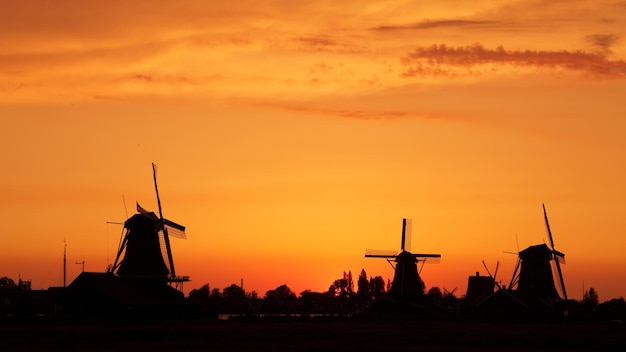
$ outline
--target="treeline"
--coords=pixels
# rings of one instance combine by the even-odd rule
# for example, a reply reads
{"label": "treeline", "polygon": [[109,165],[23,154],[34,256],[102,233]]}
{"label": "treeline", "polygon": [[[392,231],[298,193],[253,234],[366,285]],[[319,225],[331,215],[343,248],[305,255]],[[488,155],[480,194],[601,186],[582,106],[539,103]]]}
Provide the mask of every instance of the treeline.
{"label": "treeline", "polygon": [[[356,281],[356,286],[351,271],[343,272],[342,276],[331,283],[327,291],[323,292],[315,292],[306,290],[297,294],[285,284],[268,291],[262,297],[255,291],[247,292],[238,285],[233,284],[221,290],[217,288],[211,289],[207,283],[199,288],[191,291],[188,296],[189,301],[199,306],[200,314],[204,316],[219,314],[270,313],[299,314],[356,314],[369,311],[370,304],[378,298],[387,294],[392,283],[388,280],[386,281],[380,276],[369,277],[363,268]],[[450,292],[442,293],[440,289],[435,287],[427,292],[435,299],[443,300],[453,298],[455,302],[459,301]]]}
{"label": "treeline", "polygon": [[[179,298],[189,310],[192,316],[201,317],[215,317],[221,314],[306,314],[350,315],[370,312],[378,304],[389,302],[391,283],[379,276],[369,277],[363,269],[355,281],[351,272],[343,272],[342,276],[331,283],[325,292],[314,292],[306,290],[297,294],[285,284],[268,291],[261,297],[256,291],[246,292],[240,285],[233,284],[223,289],[212,288],[207,284],[192,290],[186,298],[180,293]],[[7,277],[0,277],[0,318],[24,316],[58,316],[58,299],[66,290],[61,287],[53,287],[46,290],[31,290],[30,282],[21,280],[17,282]],[[561,303],[566,309],[569,318],[588,320],[626,322],[626,302],[623,297],[613,299],[600,303],[598,293],[593,287],[584,293],[583,300],[569,300]],[[452,291],[442,290],[437,287],[432,287],[420,296],[420,304],[433,308],[439,312],[456,316],[470,316],[477,312],[474,304],[463,297],[457,298]],[[495,316],[506,316],[507,309],[505,309]],[[505,292],[500,297],[508,297],[512,293]],[[495,291],[491,296],[497,298],[499,292]]]}
{"label": "treeline", "polygon": [[344,272],[341,278],[334,280],[326,292],[315,292],[306,290],[297,294],[285,284],[266,292],[262,297],[255,291],[247,292],[239,285],[233,284],[221,290],[217,288],[212,289],[206,284],[197,289],[193,289],[188,296],[189,301],[197,305],[201,315],[207,316],[219,314],[266,313],[337,314],[346,314],[358,312],[367,309],[369,303],[386,293],[389,286],[381,276],[368,277],[364,269],[358,277],[356,291],[351,272]]}

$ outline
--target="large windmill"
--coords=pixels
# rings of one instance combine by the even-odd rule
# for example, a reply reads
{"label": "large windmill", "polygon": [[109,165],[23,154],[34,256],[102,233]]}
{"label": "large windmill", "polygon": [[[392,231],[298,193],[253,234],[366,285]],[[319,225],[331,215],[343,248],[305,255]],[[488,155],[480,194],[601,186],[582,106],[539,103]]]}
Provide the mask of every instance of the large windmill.
{"label": "large windmill", "polygon": [[107,270],[123,278],[128,278],[147,282],[166,283],[180,285],[189,280],[189,276],[176,276],[175,268],[170,243],[170,237],[186,238],[185,227],[164,218],[157,186],[156,173],[156,165],[152,163],[154,181],[159,211],[159,215],[144,209],[137,203],[137,213],[125,221],[124,226],[126,231],[120,244],[114,264]]}
{"label": "large windmill", "polygon": [[[441,259],[441,254],[415,254],[410,252],[411,248],[411,219],[403,219],[402,224],[402,231],[400,252],[392,250],[377,250],[367,249],[364,257],[377,258],[385,258],[391,265],[394,269],[394,277],[390,291],[390,295],[398,297],[408,297],[406,298],[421,296],[424,292],[424,284],[419,275],[418,267],[418,263],[423,264],[427,262],[437,262]],[[391,259],[394,259],[395,265],[393,264]]]}
{"label": "large windmill", "polygon": [[550,248],[545,244],[531,246],[523,250],[518,253],[518,260],[509,287],[510,289],[517,288],[517,292],[525,296],[532,296],[544,299],[558,300],[560,297],[557,291],[550,261],[554,261],[557,271],[559,281],[559,285],[564,300],[567,300],[567,296],[562,271],[560,266],[564,261],[565,255],[561,252],[556,250],[545,207],[542,203],[545,223],[550,242]]}

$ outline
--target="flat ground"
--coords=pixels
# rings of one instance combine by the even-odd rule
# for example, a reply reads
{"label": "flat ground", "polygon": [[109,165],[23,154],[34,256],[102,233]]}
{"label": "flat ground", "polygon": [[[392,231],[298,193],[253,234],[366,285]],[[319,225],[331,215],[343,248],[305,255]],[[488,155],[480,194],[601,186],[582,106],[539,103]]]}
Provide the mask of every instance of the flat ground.
{"label": "flat ground", "polygon": [[197,351],[435,351],[574,351],[623,350],[626,345],[626,325],[615,323],[549,322],[437,321],[398,319],[366,319],[345,318],[341,319],[292,319],[219,321],[215,320],[153,321],[71,321],[0,321],[0,351],[48,351],[52,350],[81,351],[169,351],[174,350]]}

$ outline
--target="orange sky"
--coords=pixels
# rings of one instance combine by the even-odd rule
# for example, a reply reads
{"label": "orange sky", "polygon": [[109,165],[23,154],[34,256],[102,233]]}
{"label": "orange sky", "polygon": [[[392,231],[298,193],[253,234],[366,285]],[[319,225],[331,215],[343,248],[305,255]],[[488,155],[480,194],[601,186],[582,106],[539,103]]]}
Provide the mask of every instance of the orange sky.
{"label": "orange sky", "polygon": [[597,288],[601,301],[626,294],[626,263],[625,169],[626,93],[626,4],[612,1],[339,1],[243,1],[215,4],[205,1],[63,1],[0,1],[0,147],[0,219],[3,225],[0,276],[30,279],[36,289],[61,284],[62,239],[67,240],[69,280],[78,275],[83,257],[87,271],[103,271],[114,258],[122,227],[105,222],[126,220],[123,198],[131,215],[136,200],[146,209],[157,210],[150,163],[159,165],[159,184],[165,217],[187,226],[188,240],[172,239],[177,272],[193,277],[186,290],[206,284],[221,289],[244,278],[245,289],[263,293],[285,283],[298,293],[306,289],[323,291],[346,270],[391,278],[394,272],[384,260],[363,258],[365,248],[398,249],[402,217],[413,218],[413,251],[442,254],[441,264],[426,266],[421,274],[427,285],[465,292],[468,276],[500,261],[499,279],[507,285],[517,258],[502,251],[517,251],[516,234],[520,249],[547,241],[541,206],[545,202],[557,248],[566,254],[565,279],[570,297],[581,299],[583,286]]}

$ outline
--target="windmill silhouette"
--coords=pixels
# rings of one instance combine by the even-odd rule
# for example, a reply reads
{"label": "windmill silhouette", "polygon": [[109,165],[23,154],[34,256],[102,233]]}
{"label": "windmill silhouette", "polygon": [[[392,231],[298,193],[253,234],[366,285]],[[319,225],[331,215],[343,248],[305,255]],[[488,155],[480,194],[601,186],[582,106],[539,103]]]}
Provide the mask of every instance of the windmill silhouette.
{"label": "windmill silhouette", "polygon": [[546,229],[549,237],[551,248],[544,244],[531,246],[523,250],[518,253],[518,259],[509,287],[510,288],[517,287],[517,292],[522,295],[538,297],[544,299],[558,300],[560,297],[557,291],[550,261],[554,261],[557,271],[559,281],[559,285],[564,300],[568,300],[561,267],[564,262],[565,254],[555,249],[554,243],[544,203],[542,204]]}
{"label": "windmill silhouette", "polygon": [[[391,250],[377,250],[367,249],[364,257],[373,258],[385,258],[394,269],[394,278],[389,292],[391,296],[406,298],[412,298],[423,295],[424,291],[424,284],[419,275],[424,263],[429,262],[437,262],[441,259],[441,254],[415,254],[410,252],[411,248],[411,219],[403,219],[400,252]],[[418,272],[418,263],[422,264]],[[395,267],[391,259],[395,262]]]}
{"label": "windmill silhouette", "polygon": [[483,259],[482,263],[488,275],[489,276],[481,276],[479,272],[476,272],[475,276],[469,276],[468,281],[467,289],[464,300],[470,307],[475,306],[479,304],[490,297],[494,294],[494,289],[497,288],[499,292],[506,292],[506,289],[498,283],[497,276],[500,264],[497,260],[493,274]]}
{"label": "windmill silhouette", "polygon": [[118,250],[114,264],[107,270],[121,277],[145,282],[174,284],[182,289],[182,284],[189,280],[189,276],[176,276],[170,241],[170,236],[186,239],[185,227],[163,217],[156,177],[156,165],[152,163],[153,175],[159,212],[158,216],[153,212],[147,211],[137,203],[137,213],[124,222],[125,233]]}

